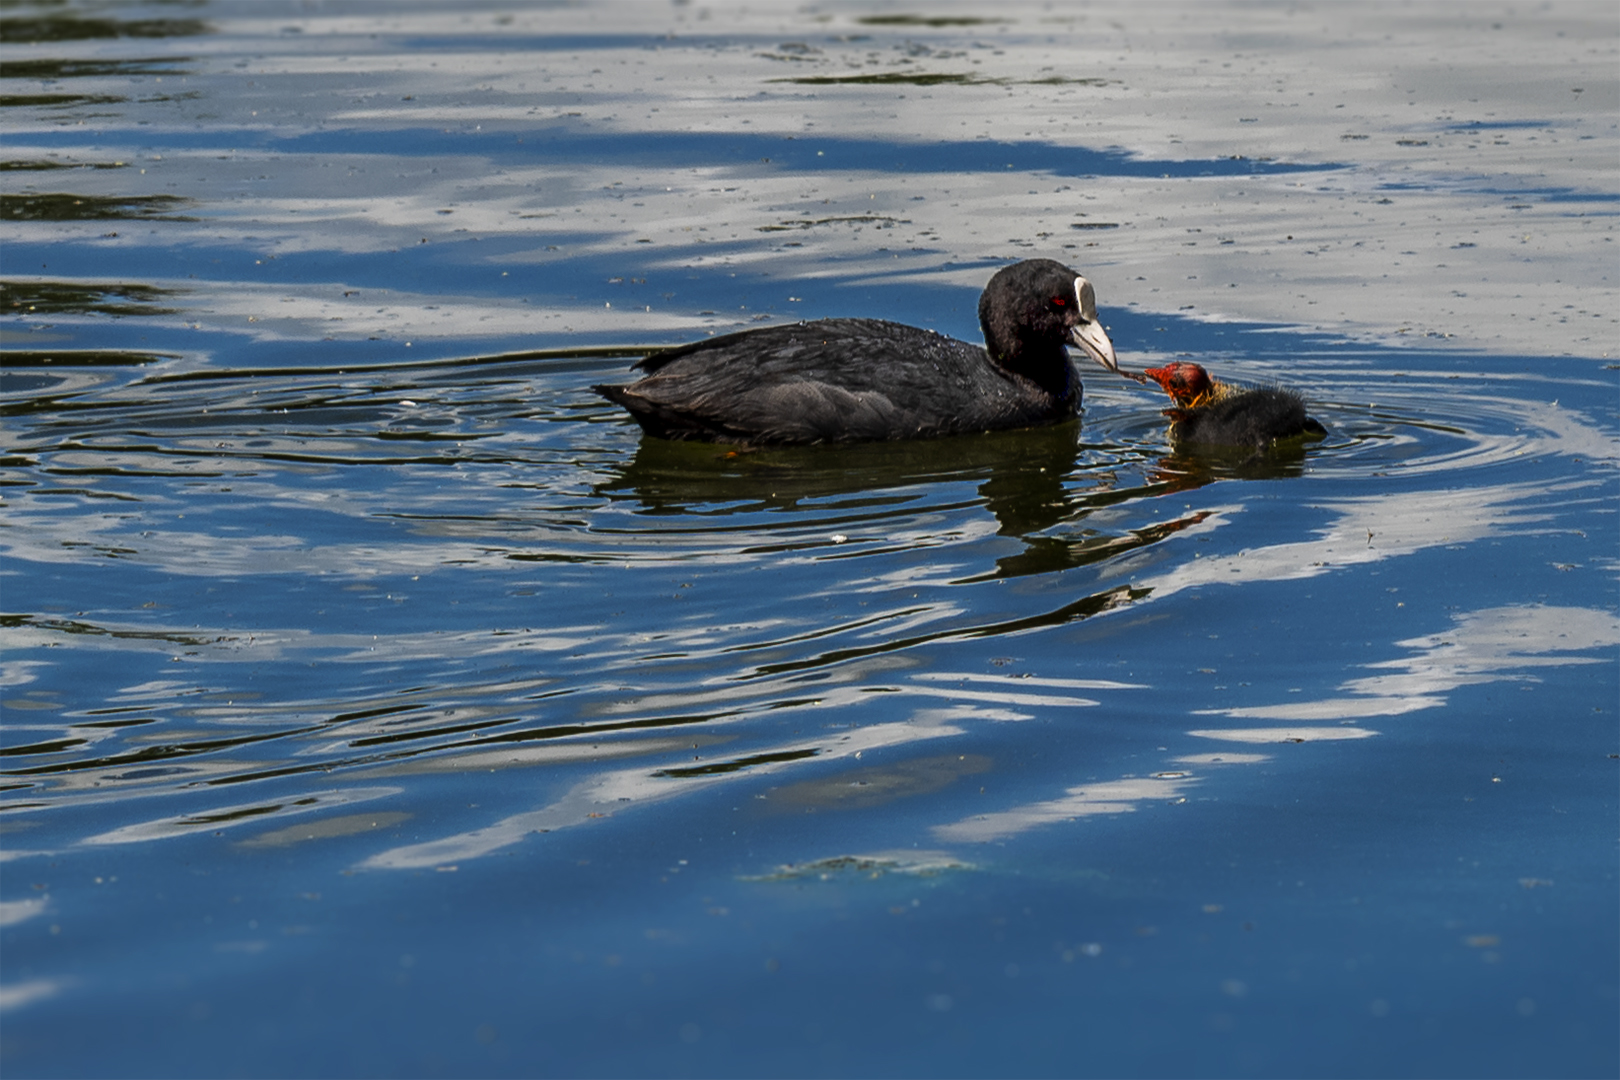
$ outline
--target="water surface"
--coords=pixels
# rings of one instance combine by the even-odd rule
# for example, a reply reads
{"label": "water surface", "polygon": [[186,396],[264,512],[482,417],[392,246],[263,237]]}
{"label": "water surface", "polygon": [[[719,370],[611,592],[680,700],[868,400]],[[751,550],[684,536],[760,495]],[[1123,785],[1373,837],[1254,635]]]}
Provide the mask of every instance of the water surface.
{"label": "water surface", "polygon": [[[1450,98],[1426,137],[1364,96],[1351,135],[1275,150],[1354,87],[1360,16],[1329,10],[1327,40],[1275,10],[1168,8],[1184,36],[1116,11],[784,9],[212,5],[20,9],[4,23],[4,663],[3,1063],[19,1075],[593,1074],[1613,1075],[1616,1062],[1616,564],[1611,181],[1580,155],[1613,153],[1613,26],[1578,8],[1514,27],[1525,56],[1562,56],[1582,92],[1513,66],[1494,99]],[[1308,450],[1245,462],[1172,453],[1154,393],[1098,372],[1074,424],[906,445],[744,451],[651,441],[587,387],[621,378],[646,348],[784,318],[879,314],[973,339],[977,288],[1008,259],[1056,256],[1085,269],[1128,366],[1190,356],[1232,380],[1296,385],[1331,435]],[[1421,6],[1396,19],[1403,51],[1447,41],[1458,71],[1490,61],[1499,30]],[[1189,109],[1209,89],[1196,141],[1160,128],[1155,95]],[[1308,84],[1254,76],[1313,60],[1329,73]]]}

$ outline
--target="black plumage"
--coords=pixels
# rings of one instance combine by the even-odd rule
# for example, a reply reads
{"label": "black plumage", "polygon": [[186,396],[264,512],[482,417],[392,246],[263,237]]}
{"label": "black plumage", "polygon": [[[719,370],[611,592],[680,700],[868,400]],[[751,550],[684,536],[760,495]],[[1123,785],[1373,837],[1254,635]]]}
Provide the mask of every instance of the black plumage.
{"label": "black plumage", "polygon": [[1187,362],[1177,362],[1145,371],[1165,389],[1177,406],[1164,412],[1172,421],[1168,434],[1177,446],[1245,449],[1263,452],[1280,442],[1321,438],[1326,435],[1325,427],[1308,415],[1305,400],[1295,391],[1279,387],[1244,388],[1212,380],[1202,366]]}
{"label": "black plumage", "polygon": [[652,354],[634,365],[647,375],[635,384],[595,386],[596,392],[625,407],[647,433],[663,438],[771,445],[907,439],[1049,424],[1074,416],[1083,392],[1065,345],[1076,344],[1107,369],[1118,370],[1112,346],[1097,320],[1093,288],[1080,274],[1052,260],[1030,260],[997,272],[980,298],[979,313],[988,348],[894,322],[871,319],[830,319],[740,332]]}
{"label": "black plumage", "polygon": [[1238,447],[1264,449],[1278,441],[1299,437],[1320,437],[1327,434],[1321,424],[1307,415],[1304,399],[1293,391],[1280,388],[1256,388],[1242,391],[1196,409],[1176,410],[1171,432],[1172,439],[1179,444]]}

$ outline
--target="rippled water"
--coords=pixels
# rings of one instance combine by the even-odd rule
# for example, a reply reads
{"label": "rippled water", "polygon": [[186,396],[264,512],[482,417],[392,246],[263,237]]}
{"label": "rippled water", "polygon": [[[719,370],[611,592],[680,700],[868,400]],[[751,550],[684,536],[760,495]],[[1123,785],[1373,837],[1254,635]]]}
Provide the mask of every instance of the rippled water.
{"label": "rippled water", "polygon": [[[1616,392],[1599,350],[1420,349],[1291,323],[1178,310],[1209,296],[1187,275],[1169,300],[1129,295],[1114,221],[974,239],[1033,184],[1064,205],[1100,175],[1165,214],[1191,184],[1355,177],[1346,161],[1155,160],[1126,149],[1003,133],[988,165],[868,127],[877,96],[841,99],[850,131],[803,148],[739,104],[709,136],[570,129],[567,108],[690,108],[715,62],[769,55],[713,92],[740,102],[816,52],[891,50],[884,63],[796,77],[795,87],[1028,95],[1036,103],[1105,85],[1029,77],[1048,42],[1026,24],[773,12],[698,33],[704,10],[202,7],[171,10],[44,9],[37,27],[8,14],[6,139],[4,385],[4,769],[0,1060],[9,1074],[1612,1074],[1616,1066]],[[1027,246],[1086,266],[1126,365],[1190,355],[1233,380],[1297,385],[1331,435],[1308,450],[1252,462],[1171,453],[1156,392],[1089,373],[1084,419],[1048,429],[894,445],[748,451],[650,440],[587,387],[620,379],[644,348],[771,318],[880,313],[970,338],[978,285]],[[420,126],[417,96],[458,121],[527,131],[544,105],[541,155]],[[637,217],[600,174],[615,168],[646,202],[661,185],[688,208]],[[1595,185],[1552,222],[1584,239],[1613,197]],[[966,207],[930,219],[905,204],[951,185]],[[644,70],[594,98],[587,63]],[[882,199],[781,197],[792,185],[846,186]],[[536,99],[483,81],[571,79]],[[579,23],[640,10],[656,34]],[[407,72],[388,94],[333,86]]]}

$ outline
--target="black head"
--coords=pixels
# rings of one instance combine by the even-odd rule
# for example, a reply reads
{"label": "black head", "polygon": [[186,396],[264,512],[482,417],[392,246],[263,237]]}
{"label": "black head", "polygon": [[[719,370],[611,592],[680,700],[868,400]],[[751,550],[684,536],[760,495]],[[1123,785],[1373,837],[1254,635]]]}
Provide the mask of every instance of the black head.
{"label": "black head", "polygon": [[1016,263],[995,273],[980,298],[979,317],[990,357],[1002,368],[1025,376],[1057,396],[1068,395],[1069,367],[1065,345],[1075,345],[1108,370],[1118,371],[1113,346],[1098,321],[1093,287],[1082,275],[1054,260],[1038,259]]}

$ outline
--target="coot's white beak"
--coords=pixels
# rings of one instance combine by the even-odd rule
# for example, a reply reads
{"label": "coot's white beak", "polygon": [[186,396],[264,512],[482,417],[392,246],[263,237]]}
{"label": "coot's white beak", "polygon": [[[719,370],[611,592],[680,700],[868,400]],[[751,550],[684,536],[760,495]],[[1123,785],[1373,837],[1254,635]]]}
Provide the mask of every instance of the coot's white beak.
{"label": "coot's white beak", "polygon": [[1113,345],[1098,320],[1093,287],[1084,277],[1076,277],[1075,282],[1075,293],[1081,320],[1070,330],[1073,343],[1082,349],[1094,360],[1109,371],[1119,372],[1118,364]]}
{"label": "coot's white beak", "polygon": [[1097,362],[1110,371],[1118,372],[1119,368],[1112,344],[1100,324],[1095,321],[1077,323],[1071,331],[1072,340]]}

